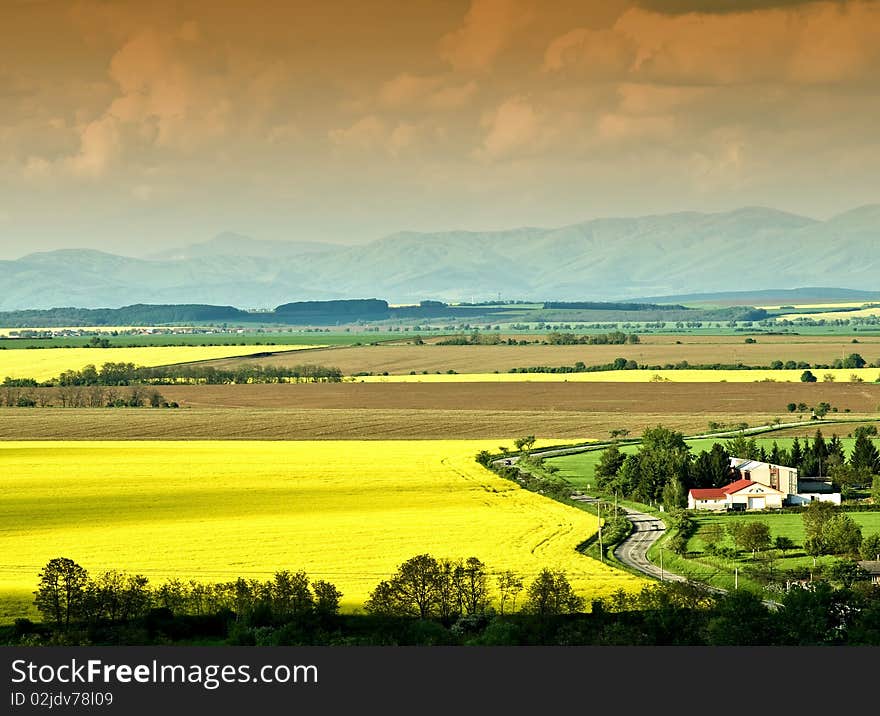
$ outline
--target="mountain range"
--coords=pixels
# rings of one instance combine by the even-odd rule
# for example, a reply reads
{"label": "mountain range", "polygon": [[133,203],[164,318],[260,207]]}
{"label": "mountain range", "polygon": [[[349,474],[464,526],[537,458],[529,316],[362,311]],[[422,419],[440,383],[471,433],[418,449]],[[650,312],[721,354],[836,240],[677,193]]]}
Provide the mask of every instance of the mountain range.
{"label": "mountain range", "polygon": [[0,310],[73,306],[87,308],[124,306],[136,303],[207,303],[260,309],[292,301],[377,297],[401,303],[423,300],[466,301],[501,297],[530,300],[609,300],[641,297],[813,287],[844,287],[863,291],[880,290],[880,204],[863,206],[823,221],[764,207],[749,207],[722,213],[685,212],[641,217],[597,219],[558,228],[524,228],[496,231],[401,232],[361,245],[265,241],[227,232],[208,241],[137,258],[86,249],[69,249],[37,253],[0,263]]}

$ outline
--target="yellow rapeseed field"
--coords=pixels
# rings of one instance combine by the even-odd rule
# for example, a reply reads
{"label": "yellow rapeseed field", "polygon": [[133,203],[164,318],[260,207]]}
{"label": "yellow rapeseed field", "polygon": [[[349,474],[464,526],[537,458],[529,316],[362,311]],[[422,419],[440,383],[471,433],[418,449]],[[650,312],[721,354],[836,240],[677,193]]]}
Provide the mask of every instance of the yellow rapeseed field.
{"label": "yellow rapeseed field", "polygon": [[300,345],[264,346],[247,345],[243,346],[224,345],[220,346],[167,346],[100,348],[70,348],[14,349],[0,350],[0,382],[4,377],[19,378],[32,378],[42,381],[56,377],[65,370],[79,370],[90,363],[98,367],[107,362],[129,362],[139,366],[149,367],[254,354],[259,352],[300,350],[319,346]]}
{"label": "yellow rapeseed field", "polygon": [[[804,370],[774,370],[766,369],[744,370],[708,370],[685,369],[681,370],[630,370],[571,373],[496,373],[391,375],[387,376],[365,376],[350,378],[353,382],[446,382],[450,383],[465,382],[650,382],[659,381],[682,382],[751,382],[771,380],[779,382],[799,382]],[[836,382],[848,382],[855,376],[865,382],[873,382],[880,378],[880,368],[844,369],[816,369],[810,369],[819,382],[830,374]]]}
{"label": "yellow rapeseed field", "polygon": [[880,307],[873,307],[869,308],[861,308],[844,311],[832,311],[816,313],[793,313],[776,316],[776,321],[804,319],[834,321],[832,320],[855,318],[861,318],[875,316],[880,316]]}
{"label": "yellow rapeseed field", "polygon": [[124,442],[0,442],[0,599],[6,620],[28,608],[39,570],[49,559],[66,555],[93,572],[113,568],[145,574],[156,584],[173,577],[223,582],[238,577],[267,578],[278,569],[304,570],[314,579],[327,579],[342,589],[344,609],[359,608],[373,587],[407,558],[426,551],[437,557],[480,557],[493,572],[512,568],[530,582],[542,567],[566,569],[577,591],[588,598],[640,587],[642,580],[575,552],[575,547],[598,529],[595,516],[529,492],[479,466],[473,458],[480,449],[497,449],[499,441],[476,441]]}

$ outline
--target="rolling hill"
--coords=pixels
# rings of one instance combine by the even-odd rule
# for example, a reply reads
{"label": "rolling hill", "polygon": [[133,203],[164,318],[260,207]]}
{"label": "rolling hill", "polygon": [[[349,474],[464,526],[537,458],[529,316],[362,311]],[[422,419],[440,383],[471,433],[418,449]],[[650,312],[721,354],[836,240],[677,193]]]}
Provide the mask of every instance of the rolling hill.
{"label": "rolling hill", "polygon": [[420,233],[404,231],[366,244],[345,246],[305,242],[267,242],[225,233],[210,241],[164,252],[144,260],[90,250],[66,250],[31,254],[16,260],[0,262],[0,310],[62,306],[114,307],[136,303],[210,303],[260,309],[292,301],[383,295],[393,302],[484,299],[496,296],[541,300],[605,300],[703,293],[836,287],[867,291],[880,289],[880,206],[871,204],[822,221],[766,208],[750,207],[722,213],[689,212],[630,218],[598,219],[559,228],[522,228],[505,231]]}

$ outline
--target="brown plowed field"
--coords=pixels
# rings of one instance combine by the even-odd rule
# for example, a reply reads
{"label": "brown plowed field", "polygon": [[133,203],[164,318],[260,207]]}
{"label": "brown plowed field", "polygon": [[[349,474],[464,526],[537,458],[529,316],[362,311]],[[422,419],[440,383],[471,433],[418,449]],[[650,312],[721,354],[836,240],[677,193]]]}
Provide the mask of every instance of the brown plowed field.
{"label": "brown plowed field", "polygon": [[285,353],[259,358],[233,358],[206,362],[218,368],[247,364],[291,366],[306,363],[339,367],[346,376],[358,373],[395,374],[454,371],[461,373],[508,372],[511,368],[572,365],[579,361],[591,366],[610,363],[619,357],[634,360],[641,365],[665,365],[686,361],[692,365],[742,363],[748,365],[768,366],[774,360],[790,360],[829,365],[835,360],[856,352],[871,364],[880,359],[880,337],[860,338],[860,344],[854,344],[846,337],[802,337],[760,336],[757,344],[745,344],[740,336],[731,337],[735,342],[719,337],[650,337],[640,344],[555,346],[547,345],[491,345],[487,346],[387,345],[340,347]]}
{"label": "brown plowed field", "polygon": [[812,407],[823,400],[842,411],[847,407],[854,413],[875,413],[880,405],[880,384],[851,383],[525,383],[368,383],[190,386],[159,386],[164,398],[192,407],[330,408],[345,409],[395,409],[581,411],[612,413],[684,414],[688,412],[785,415],[788,402],[803,402]]}
{"label": "brown plowed field", "polygon": [[160,386],[165,399],[180,402],[182,409],[96,409],[0,408],[0,439],[210,439],[435,438],[507,437],[525,434],[563,438],[606,438],[611,429],[627,428],[633,436],[648,426],[660,423],[690,433],[705,430],[710,421],[728,425],[746,422],[752,425],[769,423],[776,417],[793,422],[800,416],[787,413],[786,404],[803,402],[812,407],[823,400],[838,408],[840,417],[876,416],[880,401],[880,384],[808,383],[556,383],[382,384],[342,383],[334,384],[234,385],[212,386]]}
{"label": "brown plowed field", "polygon": [[354,439],[455,439],[484,438],[510,441],[514,437],[530,434],[553,439],[607,439],[611,429],[627,428],[634,437],[647,427],[659,424],[690,434],[705,430],[709,421],[725,422],[732,419],[756,425],[768,423],[775,416],[744,414],[733,416],[726,414],[612,414],[593,412],[552,411],[432,410],[379,409],[355,410],[331,409],[237,409],[165,410],[145,409],[0,409],[0,440],[191,440],[196,439],[245,440]]}

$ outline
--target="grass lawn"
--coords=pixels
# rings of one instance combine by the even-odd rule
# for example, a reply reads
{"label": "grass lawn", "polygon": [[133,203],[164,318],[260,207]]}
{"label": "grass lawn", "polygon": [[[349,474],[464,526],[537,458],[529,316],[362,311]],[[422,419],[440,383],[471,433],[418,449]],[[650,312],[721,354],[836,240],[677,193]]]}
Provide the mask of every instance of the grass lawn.
{"label": "grass lawn", "polygon": [[[734,585],[734,569],[739,567],[739,588],[761,591],[761,585],[750,575],[754,570],[763,568],[768,571],[788,571],[798,568],[811,568],[814,564],[813,558],[805,553],[803,548],[804,536],[802,515],[798,513],[755,513],[740,515],[696,515],[697,530],[689,540],[687,558],[678,557],[666,548],[663,553],[664,567],[670,571],[690,577],[724,589],[732,589]],[[766,522],[770,528],[771,539],[781,536],[789,537],[796,546],[783,555],[777,549],[753,558],[750,553],[741,551],[736,560],[710,555],[705,552],[710,525],[719,525],[726,530],[724,536],[717,546],[733,548],[733,541],[726,532],[727,526],[734,522],[747,522],[757,520]],[[848,512],[861,529],[864,536],[880,532],[880,512]],[[839,557],[827,555],[815,558],[815,566],[828,566]],[[663,541],[649,550],[649,556],[655,563],[659,563],[659,553]]]}

